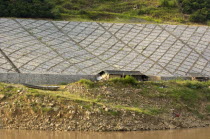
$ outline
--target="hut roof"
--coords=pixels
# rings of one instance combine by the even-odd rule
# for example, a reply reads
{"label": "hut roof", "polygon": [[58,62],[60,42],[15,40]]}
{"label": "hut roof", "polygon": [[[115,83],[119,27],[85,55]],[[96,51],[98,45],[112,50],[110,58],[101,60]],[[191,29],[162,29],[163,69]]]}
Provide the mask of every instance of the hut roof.
{"label": "hut roof", "polygon": [[106,73],[112,75],[145,75],[143,74],[139,71],[126,71],[112,70],[105,70],[103,71],[102,71],[98,74],[101,75],[102,75]]}

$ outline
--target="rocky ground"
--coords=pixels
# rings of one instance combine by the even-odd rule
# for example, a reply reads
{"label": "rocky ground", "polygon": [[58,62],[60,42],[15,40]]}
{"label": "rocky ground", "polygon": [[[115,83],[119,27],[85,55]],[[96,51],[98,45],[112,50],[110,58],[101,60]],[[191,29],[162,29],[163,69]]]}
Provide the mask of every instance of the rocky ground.
{"label": "rocky ground", "polygon": [[[196,100],[192,99],[191,101],[196,103],[195,105],[186,101],[187,99],[183,99],[181,95],[180,99],[173,96],[169,90],[173,90],[173,87],[168,87],[169,83],[160,83],[156,84],[150,83],[141,83],[137,85],[121,85],[108,82],[102,83],[92,83],[90,84],[78,82],[65,86],[61,86],[61,89],[57,91],[45,91],[27,88],[21,85],[17,85],[0,83],[0,127],[6,129],[17,129],[40,130],[57,130],[72,131],[76,130],[87,131],[125,131],[148,130],[170,129],[179,128],[202,127],[210,125],[210,117],[209,106],[210,102],[208,98],[210,93],[210,88],[206,84],[199,90],[194,88],[199,94]],[[180,86],[182,83],[178,83],[174,87]]]}

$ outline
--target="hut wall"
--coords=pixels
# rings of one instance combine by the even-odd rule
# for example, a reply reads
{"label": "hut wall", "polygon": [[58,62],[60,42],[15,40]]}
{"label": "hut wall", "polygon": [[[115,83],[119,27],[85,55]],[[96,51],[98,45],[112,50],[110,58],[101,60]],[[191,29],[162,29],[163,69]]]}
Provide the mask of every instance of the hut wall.
{"label": "hut wall", "polygon": [[207,77],[192,77],[192,80],[203,81],[208,81],[210,79]]}
{"label": "hut wall", "polygon": [[161,76],[148,76],[148,81],[160,81],[161,80]]}
{"label": "hut wall", "polygon": [[119,75],[109,75],[109,79],[114,78],[121,78],[123,76]]}

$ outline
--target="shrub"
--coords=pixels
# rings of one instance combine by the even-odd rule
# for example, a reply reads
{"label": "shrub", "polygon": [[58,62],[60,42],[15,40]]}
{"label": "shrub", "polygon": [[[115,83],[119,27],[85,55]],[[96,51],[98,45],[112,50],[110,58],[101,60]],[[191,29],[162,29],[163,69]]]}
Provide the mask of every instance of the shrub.
{"label": "shrub", "polygon": [[136,85],[138,81],[133,77],[131,76],[127,76],[124,78],[114,78],[110,79],[111,82],[116,83],[125,84]]}
{"label": "shrub", "polygon": [[207,21],[208,14],[208,10],[205,8],[201,9],[200,9],[193,13],[190,17],[190,21],[197,22],[203,22]]}
{"label": "shrub", "polygon": [[207,112],[210,113],[210,105],[207,105],[206,108]]}
{"label": "shrub", "polygon": [[0,0],[0,17],[18,17],[29,18],[27,17],[34,18],[54,18],[59,17],[60,13],[59,14],[58,10],[54,9],[55,7],[55,3],[54,5],[52,1],[44,0],[7,0]]}
{"label": "shrub", "polygon": [[192,89],[202,89],[206,87],[207,87],[207,83],[206,85],[205,82],[193,81],[186,81],[185,86]]}
{"label": "shrub", "polygon": [[87,15],[89,13],[84,10],[80,10],[79,13],[79,14],[83,15]]}
{"label": "shrub", "polygon": [[176,7],[177,5],[177,1],[175,0],[160,0],[160,5],[164,7]]}
{"label": "shrub", "polygon": [[191,14],[190,17],[190,21],[195,22],[205,22],[209,20],[210,18],[210,0],[179,0],[180,6],[181,4],[181,9],[183,13]]}
{"label": "shrub", "polygon": [[86,79],[82,79],[77,82],[80,83],[88,87],[94,87],[95,83],[94,85],[94,82],[91,81]]}

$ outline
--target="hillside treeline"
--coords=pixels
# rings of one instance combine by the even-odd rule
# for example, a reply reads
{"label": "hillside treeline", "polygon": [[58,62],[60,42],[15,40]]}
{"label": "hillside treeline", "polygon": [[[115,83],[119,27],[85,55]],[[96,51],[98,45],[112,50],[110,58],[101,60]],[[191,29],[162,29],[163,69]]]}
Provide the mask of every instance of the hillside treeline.
{"label": "hillside treeline", "polygon": [[208,20],[210,20],[210,0],[179,0],[179,2],[182,8],[182,12],[186,14],[190,14],[190,20],[194,22],[204,22]]}
{"label": "hillside treeline", "polygon": [[55,5],[49,0],[0,0],[0,17],[13,17],[30,18],[55,18],[59,17],[59,13],[54,9]]}

